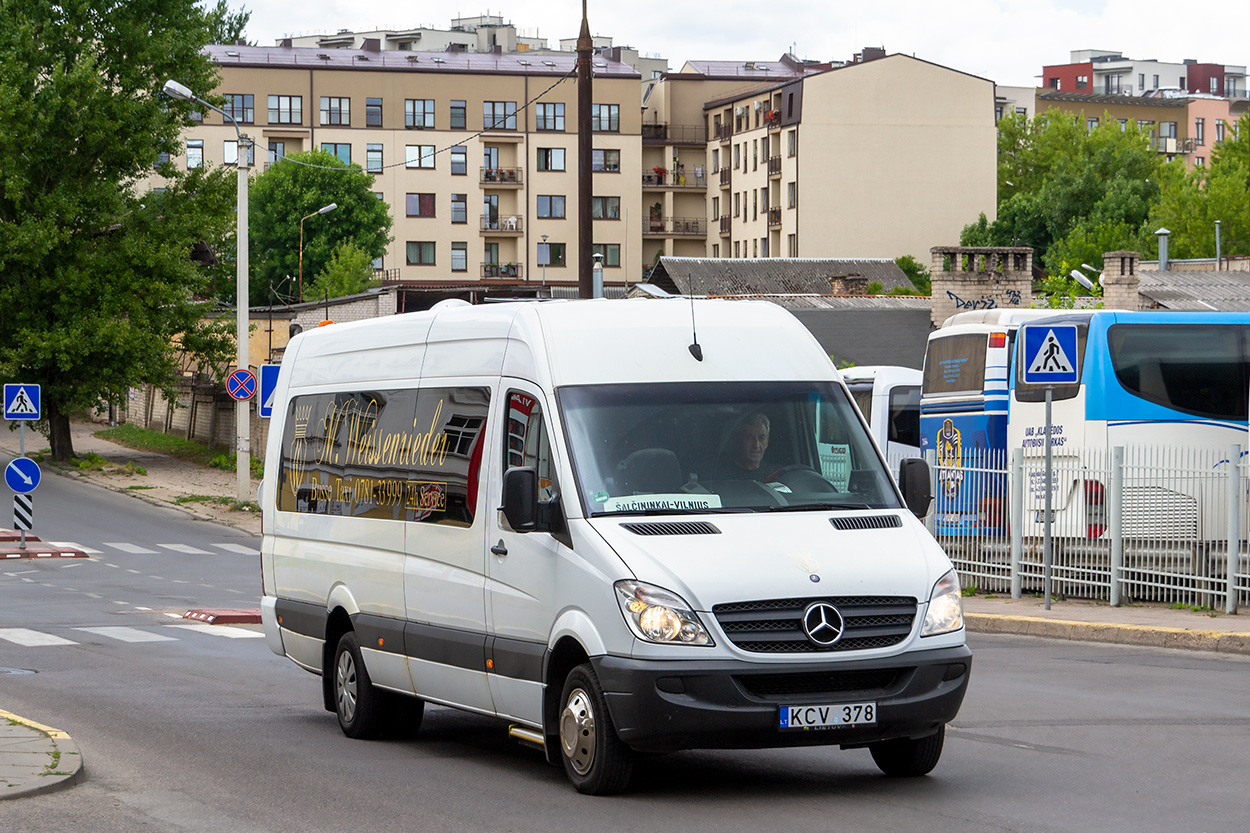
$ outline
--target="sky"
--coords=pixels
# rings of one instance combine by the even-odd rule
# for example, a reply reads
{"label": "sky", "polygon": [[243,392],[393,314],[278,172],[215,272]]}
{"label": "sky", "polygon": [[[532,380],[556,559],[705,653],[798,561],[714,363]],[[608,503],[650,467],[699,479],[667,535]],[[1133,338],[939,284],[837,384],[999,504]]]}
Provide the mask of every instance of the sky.
{"label": "sky", "polygon": [[[847,60],[866,46],[884,47],[887,53],[903,53],[1012,86],[1038,85],[1043,65],[1067,63],[1072,49],[1116,50],[1131,58],[1179,62],[1188,57],[1204,62],[1243,66],[1250,63],[1250,4],[1240,0],[1210,0],[1192,5],[1174,0],[900,0],[840,1],[830,0],[722,0],[706,5],[668,0],[587,0],[591,34],[612,37],[614,45],[634,47],[644,54],[666,57],[674,72],[687,60],[775,60],[787,51],[818,61]],[[245,7],[252,12],[246,38],[260,45],[270,45],[283,36],[425,26],[445,30],[454,16],[501,15],[523,35],[547,38],[554,49],[559,39],[578,36],[582,5],[576,0],[514,0],[495,6],[471,5],[462,0],[419,3],[379,0],[364,3],[341,0],[227,0],[231,8]]]}

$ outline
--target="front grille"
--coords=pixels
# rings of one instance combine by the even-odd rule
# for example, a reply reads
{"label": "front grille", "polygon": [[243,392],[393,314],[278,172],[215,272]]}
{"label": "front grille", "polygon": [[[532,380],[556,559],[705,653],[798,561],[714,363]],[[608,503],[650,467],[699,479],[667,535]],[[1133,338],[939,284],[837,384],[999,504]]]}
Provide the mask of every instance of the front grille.
{"label": "front grille", "polygon": [[873,515],[869,516],[834,517],[829,520],[836,529],[843,531],[863,530],[893,528],[900,528],[902,524],[901,519],[896,515]]}
{"label": "front grille", "polygon": [[720,534],[720,530],[709,522],[648,522],[646,523],[622,523],[620,527],[637,535],[652,536]]}
{"label": "front grille", "polygon": [[876,669],[859,671],[840,671],[775,674],[741,675],[734,678],[743,689],[753,696],[765,699],[833,695],[889,689],[906,669]]}
{"label": "front grille", "polygon": [[[888,647],[901,643],[910,634],[917,609],[916,599],[907,597],[810,597],[753,601],[715,605],[712,612],[721,628],[735,645],[746,651],[765,653],[802,652],[841,652]],[[817,645],[808,639],[802,625],[802,617],[808,606],[819,600],[833,605],[844,618],[843,637],[833,646]]]}

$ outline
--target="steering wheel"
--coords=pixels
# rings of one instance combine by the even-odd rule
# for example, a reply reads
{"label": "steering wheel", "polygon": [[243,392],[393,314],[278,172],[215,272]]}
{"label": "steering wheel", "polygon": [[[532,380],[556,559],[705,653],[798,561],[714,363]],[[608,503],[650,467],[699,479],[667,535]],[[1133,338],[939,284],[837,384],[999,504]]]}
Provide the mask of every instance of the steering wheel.
{"label": "steering wheel", "polygon": [[832,484],[824,477],[822,473],[810,466],[802,464],[790,464],[775,470],[760,481],[765,483],[777,481],[792,487],[801,485],[803,480],[813,477],[817,479],[822,488],[831,488]]}

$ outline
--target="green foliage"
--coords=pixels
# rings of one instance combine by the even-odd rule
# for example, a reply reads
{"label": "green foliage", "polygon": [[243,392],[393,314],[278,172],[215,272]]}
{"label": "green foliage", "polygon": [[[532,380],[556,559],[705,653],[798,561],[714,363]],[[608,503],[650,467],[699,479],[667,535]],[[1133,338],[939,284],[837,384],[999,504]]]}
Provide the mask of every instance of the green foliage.
{"label": "green foliage", "polygon": [[315,300],[308,288],[312,278],[325,270],[336,247],[348,241],[372,258],[384,255],[392,223],[388,204],[374,196],[374,179],[356,164],[348,166],[332,154],[318,149],[289,156],[257,177],[251,185],[249,243],[253,268],[250,286],[253,305],[268,304],[268,281],[277,286],[289,276],[294,279],[290,286],[297,291],[300,268],[300,220],[333,201],[338,207],[327,214],[310,217],[304,221],[303,263],[304,299]]}
{"label": "green foliage", "polygon": [[226,179],[214,171],[180,173],[164,165],[171,180],[166,194],[135,196],[133,185],[150,173],[160,153],[178,153],[180,131],[195,105],[165,99],[158,92],[169,77],[195,90],[212,90],[217,74],[201,49],[210,34],[204,12],[193,0],[166,0],[161,3],[121,3],[92,0],[69,4],[44,0],[4,0],[0,5],[0,311],[0,377],[41,383],[53,458],[67,462],[72,453],[67,414],[124,396],[130,386],[151,383],[169,390],[179,363],[173,337],[196,329],[203,312],[195,300],[208,287],[203,271],[188,259],[191,246],[210,232],[227,228],[231,218],[220,215]]}
{"label": "green foliage", "polygon": [[[916,294],[927,296],[931,294],[931,274],[928,268],[910,255],[904,255],[895,259],[895,263],[906,275],[916,290]],[[913,294],[903,291],[891,291],[891,294]],[[984,221],[984,213],[980,216]]]}
{"label": "green foliage", "polygon": [[346,241],[336,247],[325,267],[311,284],[305,284],[305,299],[312,300],[323,298],[327,293],[331,298],[343,297],[360,293],[379,284],[373,277],[372,260],[369,254],[350,241]]}
{"label": "green foliage", "polygon": [[231,12],[225,0],[219,0],[214,7],[205,9],[209,35],[209,43],[218,44],[235,44],[244,39],[244,30],[250,20],[251,12],[245,8],[240,8],[239,12]]}
{"label": "green foliage", "polygon": [[[93,436],[136,450],[154,452],[203,465],[210,465],[215,453],[200,443],[129,424],[124,424],[95,432]],[[231,456],[229,468],[234,468],[233,458]]]}
{"label": "green foliage", "polygon": [[872,281],[865,287],[865,293],[870,296],[881,295],[883,291],[883,285],[878,281]]}

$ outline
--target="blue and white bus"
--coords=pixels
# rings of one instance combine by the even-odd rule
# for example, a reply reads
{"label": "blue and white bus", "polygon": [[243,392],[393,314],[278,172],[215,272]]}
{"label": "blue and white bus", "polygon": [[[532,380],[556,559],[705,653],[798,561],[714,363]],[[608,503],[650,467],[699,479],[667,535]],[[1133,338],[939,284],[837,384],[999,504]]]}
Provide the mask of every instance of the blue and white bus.
{"label": "blue and white bus", "polygon": [[[1029,326],[1076,325],[1078,384],[1052,386],[1052,453],[1056,467],[1051,509],[1062,534],[1097,539],[1106,533],[1105,474],[1090,461],[1106,459],[1111,449],[1122,445],[1134,458],[1126,468],[1124,519],[1126,537],[1145,537],[1163,533],[1198,540],[1219,540],[1227,533],[1225,494],[1213,483],[1179,475],[1181,451],[1205,453],[1217,466],[1227,465],[1230,446],[1247,444],[1247,401],[1250,390],[1250,313],[1144,311],[1132,312],[1101,311],[1054,314],[1029,322]],[[1033,357],[1015,355],[1006,435],[1007,448],[1023,448],[1027,462],[1044,454],[1045,385],[1024,383],[1025,369]],[[1035,476],[1026,487],[1025,536],[1041,535],[1044,482]],[[1207,459],[1190,453],[1188,459]]]}

